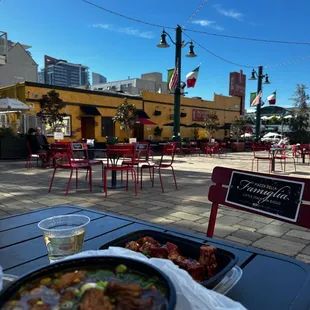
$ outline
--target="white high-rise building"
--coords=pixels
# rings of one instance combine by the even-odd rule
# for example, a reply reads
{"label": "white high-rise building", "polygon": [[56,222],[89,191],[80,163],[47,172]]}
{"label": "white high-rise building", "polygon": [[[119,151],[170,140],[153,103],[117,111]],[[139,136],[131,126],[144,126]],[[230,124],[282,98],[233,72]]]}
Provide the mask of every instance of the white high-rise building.
{"label": "white high-rise building", "polygon": [[156,72],[152,73],[141,74],[141,78],[132,78],[128,77],[128,79],[98,84],[94,84],[91,86],[92,90],[108,90],[126,93],[133,95],[139,95],[145,90],[149,91],[154,92],[168,93],[167,82],[162,80],[162,73]]}

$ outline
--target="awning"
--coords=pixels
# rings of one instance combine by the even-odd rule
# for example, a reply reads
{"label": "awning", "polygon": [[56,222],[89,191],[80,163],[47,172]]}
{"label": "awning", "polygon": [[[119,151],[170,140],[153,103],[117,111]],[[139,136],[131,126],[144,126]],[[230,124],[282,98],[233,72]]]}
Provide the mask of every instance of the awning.
{"label": "awning", "polygon": [[157,125],[156,123],[146,118],[137,118],[136,122],[137,124],[150,125]]}
{"label": "awning", "polygon": [[231,123],[226,123],[222,126],[218,128],[220,129],[229,130],[231,126]]}
{"label": "awning", "polygon": [[[169,122],[171,123],[167,123],[162,126],[169,126],[174,127],[174,122]],[[180,126],[187,127],[187,125],[182,123],[180,123]]]}
{"label": "awning", "polygon": [[0,100],[0,110],[5,111],[22,111],[31,109],[29,107],[29,106],[22,102],[16,99],[8,98],[3,98],[1,99]]}
{"label": "awning", "polygon": [[196,123],[192,123],[194,124],[187,125],[187,127],[194,128],[205,128],[205,126],[201,124]]}
{"label": "awning", "polygon": [[145,111],[138,109],[136,110],[137,118],[140,119],[150,119],[150,118]]}
{"label": "awning", "polygon": [[87,105],[84,105],[80,106],[82,112],[87,115],[92,115],[96,116],[101,115],[97,108],[95,106]]}

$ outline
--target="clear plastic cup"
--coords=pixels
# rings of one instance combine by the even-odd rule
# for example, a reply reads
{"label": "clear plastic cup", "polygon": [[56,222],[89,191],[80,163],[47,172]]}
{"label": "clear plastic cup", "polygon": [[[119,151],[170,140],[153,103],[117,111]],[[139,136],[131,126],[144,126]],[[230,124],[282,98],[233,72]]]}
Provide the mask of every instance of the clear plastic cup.
{"label": "clear plastic cup", "polygon": [[38,226],[42,231],[44,239],[47,249],[49,259],[51,263],[64,258],[68,256],[76,254],[82,251],[84,240],[86,225],[90,222],[90,218],[83,215],[72,214],[70,215],[63,215],[51,217],[43,220],[39,222]]}

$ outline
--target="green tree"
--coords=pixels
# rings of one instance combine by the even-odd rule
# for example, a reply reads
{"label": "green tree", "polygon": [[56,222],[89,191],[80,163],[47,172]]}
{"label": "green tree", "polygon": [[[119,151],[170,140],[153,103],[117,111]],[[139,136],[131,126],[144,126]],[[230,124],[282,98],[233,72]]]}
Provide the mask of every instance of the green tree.
{"label": "green tree", "polygon": [[211,141],[211,139],[214,133],[219,130],[220,124],[219,119],[217,114],[215,113],[217,112],[211,111],[213,112],[208,112],[205,118],[205,131],[207,134],[209,138],[209,141]]}
{"label": "green tree", "polygon": [[269,124],[276,125],[280,124],[281,122],[281,118],[275,115],[272,115],[271,119],[270,117],[269,120]]}
{"label": "green tree", "polygon": [[309,108],[308,103],[309,99],[309,94],[306,94],[307,86],[303,84],[296,84],[296,90],[294,93],[292,98],[289,99],[294,102],[295,110],[294,108],[295,117],[290,119],[290,126],[291,130],[295,132],[296,138],[302,142],[306,141],[308,136],[307,131],[309,127]]}
{"label": "green tree", "polygon": [[51,91],[44,95],[41,96],[43,97],[39,100],[41,109],[38,115],[43,123],[48,123],[54,132],[62,125],[64,117],[66,116],[66,114],[61,112],[66,106],[66,105],[55,90],[51,90]]}
{"label": "green tree", "polygon": [[128,102],[127,98],[124,98],[123,102],[118,106],[116,114],[113,118],[113,122],[118,122],[120,125],[120,129],[126,132],[127,136],[128,140],[130,136],[130,131],[132,130],[137,119],[137,111],[136,109],[135,104]]}
{"label": "green tree", "polygon": [[239,116],[241,117],[235,117],[231,124],[230,132],[232,139],[237,140],[238,143],[239,141],[239,140],[246,130],[247,121],[245,117]]}

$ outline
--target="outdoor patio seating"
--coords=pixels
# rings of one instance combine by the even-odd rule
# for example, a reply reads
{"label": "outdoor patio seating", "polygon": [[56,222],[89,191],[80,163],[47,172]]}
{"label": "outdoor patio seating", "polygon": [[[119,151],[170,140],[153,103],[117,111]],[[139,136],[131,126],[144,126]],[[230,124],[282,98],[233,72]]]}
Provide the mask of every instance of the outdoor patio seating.
{"label": "outdoor patio seating", "polygon": [[34,154],[32,152],[28,141],[26,141],[27,151],[28,149],[28,155],[27,160],[25,166],[25,168],[29,169],[31,163],[33,158],[36,159],[37,165],[38,167],[39,165],[39,159],[43,160],[41,161],[46,161],[47,155],[46,153],[42,153]]}
{"label": "outdoor patio seating", "polygon": [[257,173],[259,170],[259,161],[264,161],[269,163],[269,173],[271,173],[272,159],[271,153],[269,152],[270,148],[267,146],[253,146],[253,151],[252,168],[252,172],[254,167],[254,163],[256,160],[257,166]]}
{"label": "outdoor patio seating", "polygon": [[[136,155],[136,146],[133,142],[132,144],[127,143],[123,144],[107,145],[107,163],[103,170],[104,171],[103,176],[103,181],[104,187],[105,197],[107,197],[107,172],[110,171],[114,172],[121,171],[121,172],[126,171],[127,174],[126,179],[126,191],[128,191],[128,172],[131,171],[133,176],[135,189],[135,193],[137,196],[137,182],[136,171],[133,167]],[[125,158],[131,158],[131,165],[118,165],[118,161]]]}
{"label": "outdoor patio seating", "polygon": [[142,183],[143,171],[144,169],[148,169],[150,173],[151,183],[152,181],[152,186],[154,186],[154,174],[155,168],[158,172],[162,190],[163,194],[164,192],[164,188],[161,171],[163,169],[167,169],[171,168],[173,176],[176,189],[178,189],[177,186],[176,178],[175,173],[173,166],[174,159],[176,152],[176,143],[170,143],[172,144],[167,144],[163,146],[162,154],[160,159],[158,163],[153,162],[149,161],[145,163],[140,164],[140,187],[142,190]]}
{"label": "outdoor patio seating", "polygon": [[[237,170],[221,167],[215,167],[212,174],[212,180],[215,184],[210,187],[209,191],[208,198],[212,203],[211,212],[206,237],[213,237],[214,230],[219,206],[221,205],[242,210],[248,212],[261,215],[293,224],[310,229],[310,210],[308,206],[310,198],[310,193],[309,189],[310,185],[310,179],[273,175],[271,179],[275,179],[280,182],[284,180],[287,186],[291,186],[288,194],[282,193],[282,196],[289,195],[287,199],[292,198],[296,206],[289,205],[293,209],[288,209],[286,203],[279,195],[271,196],[271,200],[273,201],[268,203],[278,205],[282,212],[288,210],[288,214],[285,213],[281,214],[270,209],[265,210],[258,206],[246,207],[246,203],[245,200],[248,199],[252,204],[254,200],[249,197],[244,195],[241,202],[237,197],[234,198],[238,203],[227,202],[228,198],[227,191],[232,188],[231,179],[234,172],[245,175],[241,180],[251,182],[247,177],[246,172],[241,170]],[[275,185],[281,188],[276,182],[273,186],[268,185],[267,183],[270,176],[268,174],[252,173],[251,175],[263,178],[266,177],[266,181],[259,185],[267,184],[264,191],[270,191],[272,194],[272,189]],[[299,189],[291,187],[295,185],[304,183],[304,187],[301,187],[301,191],[299,194]],[[294,218],[295,214],[291,213],[295,206],[297,219]],[[262,199],[266,194],[260,192],[258,195]],[[255,196],[255,191],[247,191],[249,196],[252,192]],[[264,187],[259,186],[259,190]],[[276,189],[273,193],[277,193]],[[258,201],[257,197],[254,201]],[[281,208],[281,202],[283,205]],[[241,184],[238,180],[239,185]]]}
{"label": "outdoor patio seating", "polygon": [[[78,170],[86,170],[89,180],[89,187],[92,192],[92,169],[93,165],[102,165],[102,172],[103,170],[103,163],[98,161],[92,163],[88,158],[76,160],[74,156],[71,144],[56,143],[51,145],[51,153],[53,154],[54,168],[51,181],[50,183],[49,192],[51,192],[55,175],[58,168],[63,169],[70,170],[70,174],[66,189],[65,195],[69,195],[68,194],[70,187],[73,174],[74,170],[76,173],[76,190],[78,187]],[[82,150],[86,147],[80,142]],[[103,175],[102,177],[102,183],[103,181]]]}

